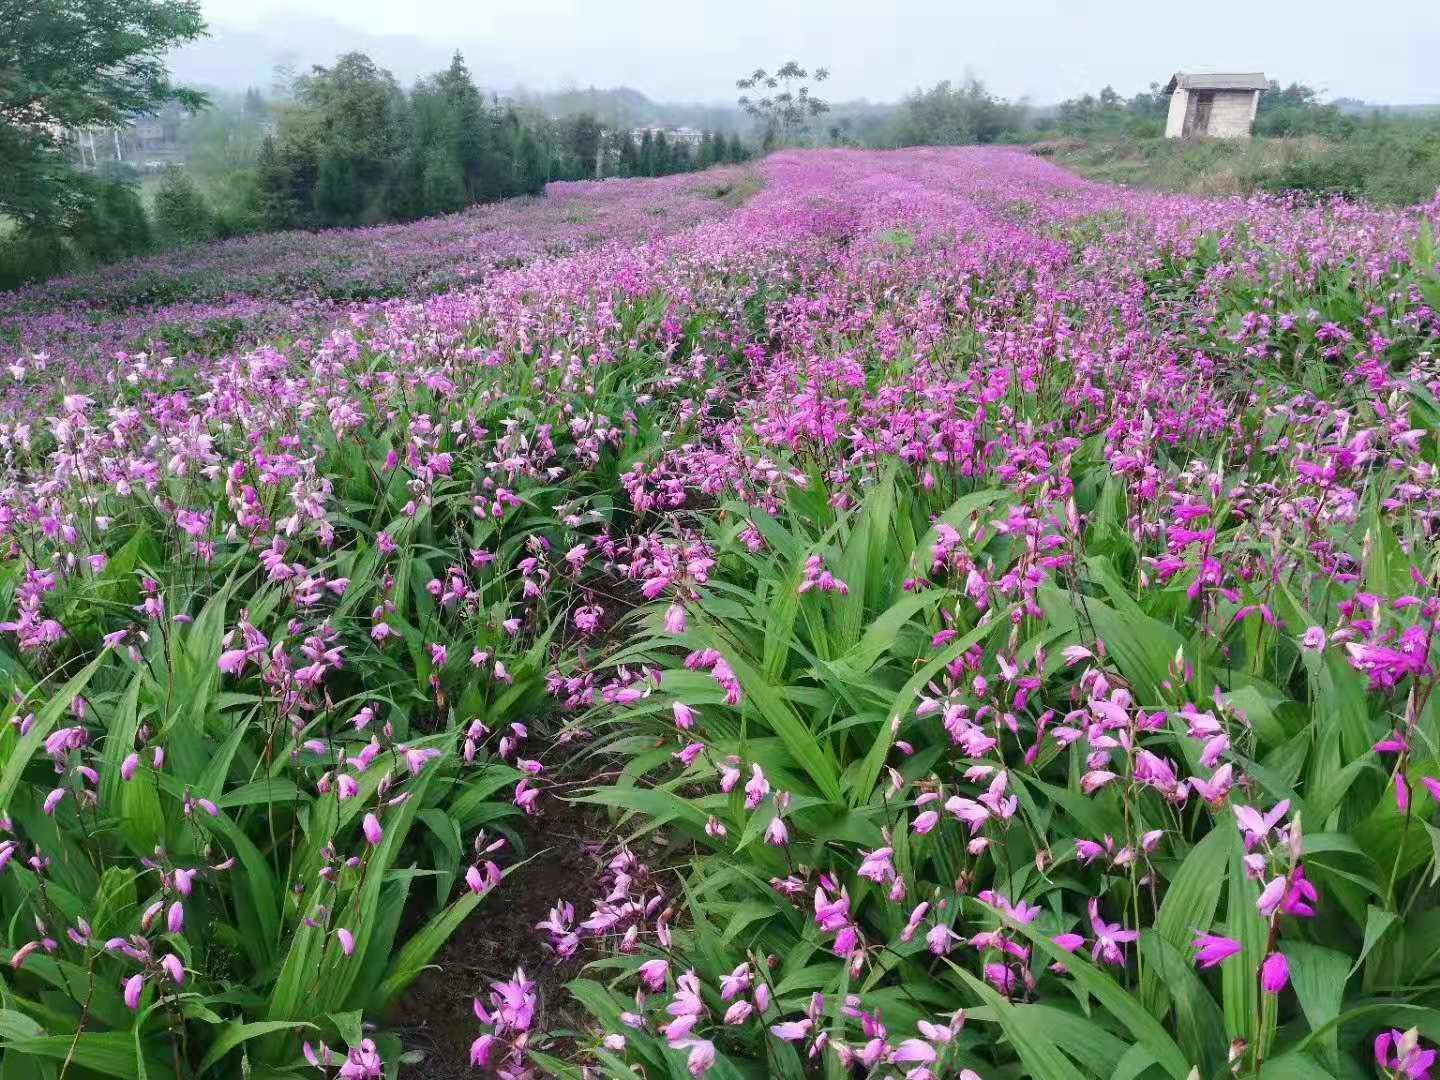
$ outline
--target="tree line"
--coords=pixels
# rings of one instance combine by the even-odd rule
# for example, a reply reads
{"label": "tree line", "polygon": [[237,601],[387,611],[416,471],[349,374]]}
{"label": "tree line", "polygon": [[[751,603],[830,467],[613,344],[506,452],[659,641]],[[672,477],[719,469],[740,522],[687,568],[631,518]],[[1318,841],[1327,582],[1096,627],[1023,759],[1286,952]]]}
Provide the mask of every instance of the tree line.
{"label": "tree line", "polygon": [[[997,96],[979,78],[967,77],[959,82],[947,80],[909,93],[888,115],[864,114],[863,122],[845,115],[832,124],[829,133],[831,143],[889,147],[1026,142],[1061,136],[1094,140],[1159,138],[1163,133],[1170,99],[1159,82],[1127,98],[1108,85],[1096,93],[1079,95],[1049,107],[1038,107]],[[1363,124],[1331,104],[1321,103],[1319,91],[1298,82],[1285,86],[1272,80],[1268,90],[1261,94],[1254,132],[1261,136],[1315,135],[1343,139],[1359,132]]]}
{"label": "tree line", "polygon": [[[165,51],[204,32],[194,0],[36,0],[27,17],[0,27],[0,72],[18,72],[0,84],[0,288],[128,256],[257,231],[404,222],[518,195],[538,195],[550,180],[666,175],[749,158],[740,137],[707,131],[676,139],[662,129],[612,130],[587,113],[554,120],[538,109],[481,92],[458,51],[449,66],[406,90],[367,55],[355,51],[290,79],[267,101],[254,89],[235,105],[218,107],[201,94],[170,86],[163,63]],[[166,167],[146,206],[133,163],[81,160],[72,133],[84,129],[121,129],[135,117],[178,108],[187,111],[194,137],[185,164]],[[64,39],[96,42],[89,53],[63,48]]]}

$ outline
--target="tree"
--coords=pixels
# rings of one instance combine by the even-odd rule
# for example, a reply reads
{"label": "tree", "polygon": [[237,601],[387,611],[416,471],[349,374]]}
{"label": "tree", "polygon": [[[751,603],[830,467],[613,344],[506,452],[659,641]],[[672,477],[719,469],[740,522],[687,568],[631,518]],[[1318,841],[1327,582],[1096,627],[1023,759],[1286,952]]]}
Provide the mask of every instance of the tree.
{"label": "tree", "polygon": [[917,90],[905,98],[896,116],[894,138],[895,145],[961,145],[994,142],[1005,133],[1021,126],[1022,110],[1006,101],[993,97],[980,80],[970,77],[957,87],[946,79],[928,90]]}
{"label": "tree", "polygon": [[632,177],[640,174],[641,167],[640,158],[640,152],[632,133],[627,131],[620,137],[617,157],[618,163],[617,168],[619,176],[626,177]]}
{"label": "tree", "polygon": [[65,230],[100,193],[64,155],[64,140],[68,132],[81,128],[118,126],[173,101],[195,110],[205,103],[204,95],[171,85],[164,62],[166,52],[205,33],[198,0],[25,0],[6,4],[0,20],[0,176],[0,213],[32,229]]}
{"label": "tree", "polygon": [[1342,138],[1353,133],[1355,126],[1352,119],[1343,115],[1334,104],[1322,104],[1318,89],[1294,82],[1283,88],[1278,81],[1270,80],[1268,89],[1260,94],[1255,125],[1256,134],[1271,136],[1293,136],[1315,134],[1338,138]]}
{"label": "tree", "polygon": [[299,206],[294,194],[292,172],[287,161],[283,158],[274,138],[268,135],[263,139],[257,158],[249,210],[259,228],[272,230],[288,228],[294,224],[299,214]]}
{"label": "tree", "polygon": [[529,127],[521,127],[517,145],[516,160],[519,193],[533,195],[542,194],[549,179],[548,173],[547,156],[539,140]]}
{"label": "tree", "polygon": [[1056,126],[1064,133],[1083,137],[1126,138],[1157,136],[1161,133],[1170,101],[1160,84],[1152,82],[1148,91],[1139,93],[1128,100],[1108,85],[1096,95],[1087,94],[1061,102]]}
{"label": "tree", "polygon": [[130,184],[112,180],[95,182],[93,196],[82,209],[70,233],[71,242],[79,255],[89,262],[105,262],[145,252],[151,247],[151,227],[136,188]]}
{"label": "tree", "polygon": [[400,156],[404,96],[393,76],[363,53],[353,52],[340,56],[332,67],[316,66],[295,82],[296,105],[282,112],[280,136],[286,154],[304,164],[293,171],[298,182],[313,179],[313,186],[302,194],[301,202],[309,202],[318,225],[355,224],[383,215],[383,203],[390,175]]}
{"label": "tree", "polygon": [[[809,72],[793,60],[787,62],[772,75],[759,68],[736,82],[737,89],[773,91],[756,98],[744,93],[738,99],[739,106],[761,125],[763,142],[784,147],[808,130],[809,121],[829,110],[829,104],[813,94],[809,82],[812,78]],[[828,70],[822,67],[815,69],[812,82],[819,83],[829,78]]]}
{"label": "tree", "polygon": [[603,131],[598,119],[591,113],[586,112],[569,119],[563,126],[563,143],[574,163],[574,178],[596,177]]}
{"label": "tree", "polygon": [[430,215],[454,212],[464,207],[467,201],[463,172],[459,161],[451,148],[441,145],[435,145],[430,148],[424,162],[421,184],[423,202],[421,214]]}
{"label": "tree", "polygon": [[[461,54],[457,50],[448,68],[431,81],[432,91],[440,111],[435,137],[449,140],[453,145],[454,157],[459,163],[467,200],[479,200],[483,157],[489,151],[484,130],[488,122],[484,101]],[[412,95],[412,105],[418,105],[417,101],[425,91],[423,84]]]}
{"label": "tree", "polygon": [[154,201],[157,228],[165,242],[176,245],[186,245],[213,239],[215,225],[213,215],[201,192],[189,175],[180,166],[170,165],[166,170]]}
{"label": "tree", "polygon": [[366,191],[357,177],[353,159],[341,151],[328,148],[319,160],[313,196],[314,210],[320,221],[327,225],[355,224],[358,220],[366,202]]}
{"label": "tree", "polygon": [[656,175],[655,142],[652,132],[646,128],[641,138],[639,146],[637,175],[651,177]]}

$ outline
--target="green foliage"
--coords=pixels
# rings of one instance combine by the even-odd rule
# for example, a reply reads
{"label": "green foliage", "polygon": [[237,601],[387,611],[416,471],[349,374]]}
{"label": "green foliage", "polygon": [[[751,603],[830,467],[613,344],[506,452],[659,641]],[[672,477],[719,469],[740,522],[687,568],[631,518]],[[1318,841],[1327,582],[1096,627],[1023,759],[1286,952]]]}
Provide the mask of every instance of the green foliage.
{"label": "green foliage", "polygon": [[[829,79],[829,70],[820,66],[812,73],[791,59],[771,74],[761,67],[736,81],[736,88],[748,92],[737,98],[740,108],[755,120],[762,133],[762,143],[769,149],[787,146],[808,133],[810,123],[831,109],[829,103],[813,94],[813,86]],[[750,91],[758,92],[758,96],[751,96]]]}
{"label": "green foliage", "polygon": [[1335,105],[1321,103],[1318,92],[1312,87],[1295,83],[1283,88],[1274,80],[1270,80],[1269,89],[1260,94],[1254,130],[1256,134],[1266,136],[1296,136],[1314,135],[1332,139],[1342,139],[1354,132],[1356,125],[1354,121],[1342,114]]}
{"label": "green foliage", "polygon": [[215,234],[215,221],[209,205],[193,180],[185,170],[178,166],[169,166],[154,199],[154,210],[157,231],[170,246],[182,246],[199,243],[212,239]]}
{"label": "green foliage", "polygon": [[39,234],[67,231],[98,194],[64,154],[62,142],[64,130],[118,125],[173,100],[195,108],[204,102],[203,96],[170,85],[163,60],[167,51],[205,33],[198,3],[193,0],[37,0],[7,7],[0,27],[0,161],[0,217],[8,217]]}
{"label": "green foliage", "polygon": [[82,177],[86,195],[66,230],[21,228],[0,239],[0,288],[12,287],[26,281],[87,268],[93,265],[147,252],[153,245],[152,229],[139,195],[132,185],[119,181]]}
{"label": "green foliage", "polygon": [[1259,137],[1246,140],[1102,139],[1086,143],[1057,142],[1037,147],[1037,151],[1052,153],[1060,164],[1090,178],[1158,189],[1207,194],[1248,194],[1255,191],[1296,192],[1311,198],[1339,196],[1388,205],[1410,206],[1429,202],[1440,185],[1440,123],[1435,120],[1377,120],[1351,127],[1341,141],[1329,141],[1316,136],[1275,138]]}
{"label": "green foliage", "polygon": [[1296,191],[1315,196],[1337,195],[1393,205],[1415,205],[1430,201],[1440,189],[1440,122],[1404,121],[1388,124],[1374,124],[1356,128],[1344,141],[1328,146],[1313,155],[1287,162],[1275,171],[1262,171],[1249,178],[1257,187],[1273,191]]}
{"label": "green foliage", "polygon": [[945,79],[928,90],[915,90],[901,102],[894,124],[894,140],[896,146],[984,144],[997,141],[1008,131],[1016,129],[1023,120],[1023,109],[991,95],[979,79],[969,78],[958,86]]}

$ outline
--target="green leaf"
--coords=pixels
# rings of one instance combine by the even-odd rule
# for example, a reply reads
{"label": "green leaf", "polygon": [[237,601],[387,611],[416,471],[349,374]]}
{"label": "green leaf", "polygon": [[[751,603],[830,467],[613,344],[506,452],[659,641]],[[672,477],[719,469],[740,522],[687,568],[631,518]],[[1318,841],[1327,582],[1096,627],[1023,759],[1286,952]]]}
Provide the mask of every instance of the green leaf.
{"label": "green leaf", "polygon": [[1255,906],[1260,894],[1257,884],[1248,876],[1243,862],[1244,848],[1238,828],[1231,819],[1222,828],[1230,840],[1230,863],[1227,881],[1228,903],[1227,935],[1241,943],[1242,951],[1220,965],[1226,1033],[1230,1040],[1242,1038],[1247,1040],[1262,1059],[1266,1048],[1265,1032],[1255,1032],[1260,1005],[1257,974],[1264,959],[1268,941],[1268,925]]}
{"label": "green leaf", "polygon": [[224,1029],[201,1061],[197,1071],[200,1075],[218,1063],[234,1048],[251,1039],[282,1030],[301,1028],[313,1028],[314,1025],[302,1022],[280,1021],[258,1021],[247,1023],[234,1021]]}
{"label": "green leaf", "polygon": [[[382,1008],[404,990],[424,970],[434,956],[464,920],[487,895],[468,891],[442,911],[422,928],[410,937],[395,956],[386,975],[374,995],[374,1007]],[[506,869],[507,876],[513,867]]]}
{"label": "green leaf", "polygon": [[1362,950],[1347,974],[1353,975],[1360,967],[1374,946],[1396,921],[1398,917],[1394,912],[1383,910],[1373,905],[1368,905]]}
{"label": "green leaf", "polygon": [[1052,1035],[1058,1046],[1093,1075],[1106,1077],[1111,1076],[1127,1050],[1127,1044],[1090,1020],[1064,1009],[1037,1003],[1015,1007],[1039,1017],[1045,1030]]}
{"label": "green leaf", "polygon": [[310,796],[304,792],[291,780],[277,777],[261,777],[263,778],[236,787],[215,800],[220,808],[227,809],[258,804],[267,805],[310,800]]}
{"label": "green leaf", "polygon": [[1259,1072],[1260,1080],[1335,1080],[1334,1075],[1301,1051],[1292,1051],[1264,1062]]}
{"label": "green leaf", "polygon": [[[128,1031],[114,1032],[81,1032],[78,1037],[68,1034],[0,1041],[7,1059],[10,1055],[39,1057],[63,1061],[69,1058],[75,1065],[116,1080],[142,1080],[135,1037]],[[151,1078],[175,1078],[174,1070],[154,1051],[143,1060]]]}
{"label": "green leaf", "polygon": [[906,594],[867,626],[858,643],[830,664],[831,669],[842,678],[860,680],[872,669],[876,661],[894,645],[898,634],[919,612],[935,606],[958,595],[952,590],[929,589],[921,592]]}
{"label": "green leaf", "polygon": [[949,644],[914,673],[896,696],[888,716],[857,774],[851,793],[850,806],[858,806],[869,800],[896,737],[916,698],[929,681],[948,664],[994,631],[997,625],[1003,625],[1009,609]]}
{"label": "green leaf", "polygon": [[967,970],[950,962],[951,967],[993,1011],[1012,1048],[1019,1057],[1030,1080],[1074,1080],[1075,1068],[1050,1037],[1044,1023],[1043,1015],[1019,1008]]}
{"label": "green leaf", "polygon": [[1070,954],[1056,946],[1047,935],[1038,932],[1029,925],[1007,918],[1006,922],[1012,930],[1028,938],[1036,950],[1065,965],[1070,977],[1130,1032],[1133,1037],[1174,1080],[1184,1080],[1191,1068],[1190,1063],[1160,1022],[1111,977],[1080,954]]}
{"label": "green leaf", "polygon": [[[1157,914],[1154,933],[1182,954],[1188,947],[1196,934],[1209,932],[1214,922],[1230,856],[1231,839],[1227,829],[1217,826],[1192,848],[1171,880]],[[1148,969],[1143,973],[1141,993],[1147,1008],[1155,1009],[1165,991],[1157,972]]]}
{"label": "green leaf", "polygon": [[1282,942],[1281,949],[1287,960],[1291,984],[1312,1031],[1324,1031],[1319,1043],[1326,1061],[1338,1068],[1338,1030],[1329,1023],[1339,1016],[1345,987],[1350,974],[1348,958],[1337,951],[1302,942]]}
{"label": "green leaf", "polygon": [[783,695],[771,685],[729,644],[717,634],[707,620],[702,617],[696,619],[709,643],[721,653],[734,672],[746,697],[759,717],[780,739],[820,792],[830,802],[839,803],[841,799],[839,775],[833,756],[795,712]]}
{"label": "green leaf", "polygon": [[1189,1061],[1199,1064],[1202,1076],[1212,1076],[1224,1065],[1226,1040],[1224,1020],[1221,1010],[1197,973],[1189,956],[1178,947],[1155,931],[1143,931],[1139,945],[1147,963],[1145,973],[1161,981],[1174,1013],[1176,1036]]}
{"label": "green leaf", "polygon": [[27,733],[19,738],[0,772],[0,814],[9,809],[11,800],[23,772],[65,711],[86,686],[108,654],[102,652],[61,687],[42,708]]}

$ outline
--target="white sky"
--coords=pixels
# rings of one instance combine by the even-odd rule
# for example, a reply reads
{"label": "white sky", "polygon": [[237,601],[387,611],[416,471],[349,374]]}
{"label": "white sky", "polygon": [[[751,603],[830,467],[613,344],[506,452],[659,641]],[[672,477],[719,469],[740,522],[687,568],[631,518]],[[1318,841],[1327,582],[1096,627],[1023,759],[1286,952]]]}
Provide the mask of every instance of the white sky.
{"label": "white sky", "polygon": [[1127,95],[1178,70],[1263,71],[1277,79],[1310,83],[1333,95],[1399,103],[1440,101],[1440,2],[1429,0],[1048,0],[690,0],[202,0],[213,28],[259,29],[279,41],[290,40],[306,60],[326,43],[314,17],[332,20],[360,34],[405,39],[375,44],[376,59],[404,73],[412,54],[462,48],[481,82],[519,82],[534,88],[629,85],[661,100],[732,100],[734,79],[755,65],[771,67],[787,59],[831,68],[830,99],[893,99],[912,88],[972,71],[1003,96],[1051,102],[1110,83]]}

